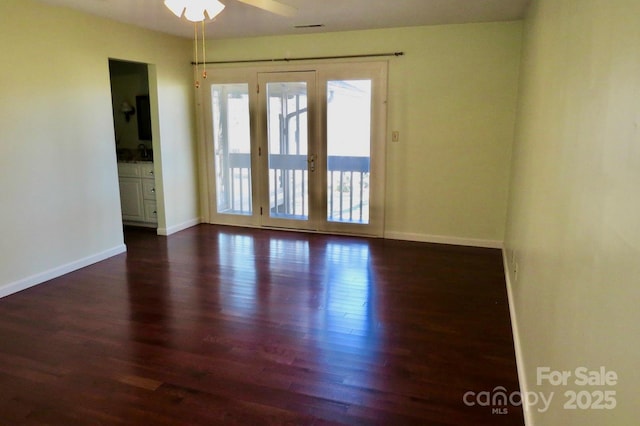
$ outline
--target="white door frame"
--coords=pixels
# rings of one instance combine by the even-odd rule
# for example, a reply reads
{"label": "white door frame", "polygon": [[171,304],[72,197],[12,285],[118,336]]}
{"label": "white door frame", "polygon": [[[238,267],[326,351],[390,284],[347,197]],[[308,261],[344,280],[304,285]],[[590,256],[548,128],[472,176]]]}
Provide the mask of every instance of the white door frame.
{"label": "white door frame", "polygon": [[[315,70],[316,76],[316,93],[310,94],[309,107],[313,96],[318,109],[309,114],[310,121],[317,120],[317,125],[310,123],[314,133],[311,137],[318,141],[316,170],[326,170],[326,146],[327,104],[326,83],[331,80],[372,79],[371,144],[371,163],[370,216],[369,225],[326,221],[327,199],[321,194],[310,192],[309,197],[316,197],[314,202],[325,215],[319,219],[310,217],[309,226],[299,228],[306,231],[361,235],[382,237],[384,232],[384,200],[386,176],[387,79],[389,61],[347,61],[343,62],[296,65],[247,66],[238,67],[225,65],[210,68],[208,82],[201,87],[201,101],[202,123],[201,152],[205,154],[200,180],[207,182],[201,194],[205,197],[203,217],[206,223],[255,227],[283,227],[294,230],[300,221],[282,222],[279,226],[264,220],[265,207],[261,218],[259,201],[264,199],[259,180],[264,179],[264,158],[256,154],[261,150],[263,154],[267,152],[262,142],[267,140],[264,128],[264,109],[261,105],[258,84],[258,75],[269,73],[290,73]],[[251,150],[253,213],[245,216],[217,213],[215,180],[213,131],[211,124],[211,84],[226,84],[245,83],[249,85],[249,100],[251,131]],[[327,182],[326,173],[316,173],[317,188],[326,188]]]}

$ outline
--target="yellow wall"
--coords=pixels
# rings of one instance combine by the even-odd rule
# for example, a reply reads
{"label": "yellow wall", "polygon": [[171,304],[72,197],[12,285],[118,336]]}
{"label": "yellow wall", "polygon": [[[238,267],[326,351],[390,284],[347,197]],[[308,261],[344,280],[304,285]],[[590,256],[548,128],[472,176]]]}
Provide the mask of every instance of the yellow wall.
{"label": "yellow wall", "polygon": [[[160,207],[159,233],[170,233],[198,221],[196,158],[190,41],[27,0],[4,0],[0,5],[0,32],[1,44],[0,155],[2,185],[0,223],[2,233],[0,287],[33,282],[54,272],[122,249],[108,64],[108,58],[149,63],[152,109],[156,113],[153,132]],[[209,58],[232,59],[262,57],[329,55],[403,50],[407,55],[390,62],[389,130],[400,130],[401,142],[388,145],[387,213],[386,236],[391,237],[495,245],[502,241],[520,47],[520,22],[410,28],[313,35],[216,41],[209,43]]]}
{"label": "yellow wall", "polygon": [[[514,305],[527,389],[536,392],[555,392],[555,399],[548,413],[539,413],[533,406],[530,415],[535,425],[637,425],[640,340],[640,194],[640,38],[640,3],[636,0],[536,0],[532,4],[526,21],[521,95],[513,165],[513,174],[506,243]],[[599,389],[572,385],[574,376],[567,387],[537,386],[536,367],[546,367],[556,370],[574,370],[582,365],[594,370],[602,366],[619,374],[617,386],[603,388],[617,391],[617,407],[613,410],[564,410],[564,392]]]}
{"label": "yellow wall", "polygon": [[108,62],[112,58],[150,63],[156,90],[153,94],[158,113],[155,147],[163,156],[156,168],[164,195],[160,202],[165,213],[160,218],[160,226],[167,231],[198,218],[198,208],[195,159],[193,91],[191,83],[190,41],[100,19],[81,13],[48,6],[29,0],[2,0],[0,6],[0,178],[0,295],[37,282],[88,262],[108,256],[123,249]]}
{"label": "yellow wall", "polygon": [[521,22],[403,28],[308,35],[213,40],[208,43],[207,60],[227,60],[338,55],[404,51],[407,56],[390,59],[389,73],[388,136],[394,129],[400,132],[400,143],[392,143],[388,137],[387,170],[386,237],[500,246],[503,239],[518,82],[521,40]]}

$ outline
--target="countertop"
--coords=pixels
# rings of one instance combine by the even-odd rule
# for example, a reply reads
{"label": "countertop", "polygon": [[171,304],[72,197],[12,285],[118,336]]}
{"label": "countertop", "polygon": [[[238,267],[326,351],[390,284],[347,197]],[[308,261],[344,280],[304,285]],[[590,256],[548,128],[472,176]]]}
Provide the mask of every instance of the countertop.
{"label": "countertop", "polygon": [[133,149],[122,148],[116,150],[117,158],[117,162],[128,163],[153,163],[153,150],[146,150],[147,155],[145,158],[140,151]]}

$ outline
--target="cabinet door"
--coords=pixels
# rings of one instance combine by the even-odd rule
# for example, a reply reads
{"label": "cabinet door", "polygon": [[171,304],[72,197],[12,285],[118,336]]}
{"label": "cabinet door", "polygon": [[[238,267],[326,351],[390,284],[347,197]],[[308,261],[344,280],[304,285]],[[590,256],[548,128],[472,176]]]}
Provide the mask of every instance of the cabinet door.
{"label": "cabinet door", "polygon": [[121,177],[141,177],[141,169],[138,164],[134,163],[126,163],[118,162],[118,175]]}
{"label": "cabinet door", "polygon": [[144,218],[145,222],[153,223],[157,223],[157,212],[156,201],[152,200],[144,200]]}
{"label": "cabinet door", "polygon": [[142,179],[143,192],[145,201],[146,200],[156,200],[156,196],[155,181],[154,179]]}
{"label": "cabinet door", "polygon": [[144,207],[142,202],[143,198],[143,193],[141,180],[138,178],[133,178],[121,177],[119,180],[122,216],[123,220],[138,221],[144,221]]}
{"label": "cabinet door", "polygon": [[139,163],[139,169],[140,177],[145,178],[153,178],[155,177],[154,170],[154,163],[150,163],[144,162],[146,163]]}

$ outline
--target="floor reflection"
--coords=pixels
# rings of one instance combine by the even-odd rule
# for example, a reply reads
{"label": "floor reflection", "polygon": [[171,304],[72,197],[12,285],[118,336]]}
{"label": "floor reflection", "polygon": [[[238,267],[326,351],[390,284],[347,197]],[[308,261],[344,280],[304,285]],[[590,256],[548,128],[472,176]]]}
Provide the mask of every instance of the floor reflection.
{"label": "floor reflection", "polygon": [[257,278],[255,239],[251,236],[220,232],[218,236],[218,258],[220,269],[220,279],[218,289],[220,300],[224,310],[240,315],[249,315],[255,313],[259,302],[256,291]]}
{"label": "floor reflection", "polygon": [[353,336],[367,337],[371,335],[374,329],[372,326],[375,322],[372,300],[372,290],[374,286],[374,278],[371,270],[369,245],[365,243],[352,243],[348,244],[334,243],[328,243],[325,263],[327,272],[326,285],[327,291],[326,306],[328,323],[326,329],[346,332]]}
{"label": "floor reflection", "polygon": [[[132,264],[128,273],[136,275],[130,280],[140,287],[145,267],[154,269],[154,280],[144,284],[153,288],[151,301],[148,289],[129,288],[133,339],[207,353],[217,350],[234,351],[243,356],[254,356],[291,365],[301,356],[306,360],[325,359],[344,353],[374,361],[380,341],[376,306],[374,302],[376,282],[372,266],[371,240],[360,238],[316,236],[311,234],[267,231],[247,231],[222,227],[206,227],[206,232],[182,233],[171,238],[158,240],[153,248],[159,258],[149,265]],[[144,318],[146,301],[154,305],[155,318]],[[294,346],[296,350],[289,353],[286,348]],[[156,335],[150,337],[149,330],[155,330]]]}
{"label": "floor reflection", "polygon": [[223,310],[234,315],[256,316],[255,320],[277,324],[282,328],[309,335],[329,346],[337,344],[349,346],[350,351],[359,348],[368,352],[376,336],[375,304],[373,300],[375,281],[371,266],[370,246],[368,240],[353,238],[319,239],[307,234],[276,233],[270,232],[266,240],[256,241],[254,236],[220,232],[218,236],[220,275],[218,289]]}

